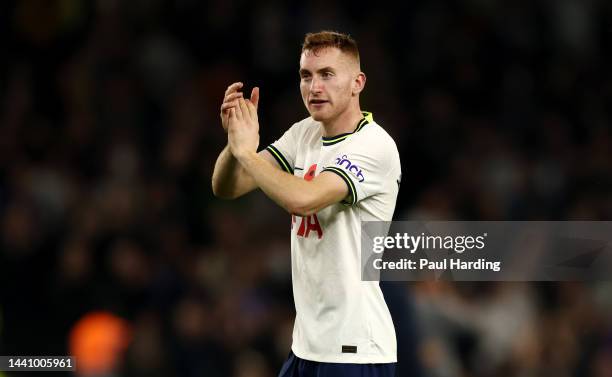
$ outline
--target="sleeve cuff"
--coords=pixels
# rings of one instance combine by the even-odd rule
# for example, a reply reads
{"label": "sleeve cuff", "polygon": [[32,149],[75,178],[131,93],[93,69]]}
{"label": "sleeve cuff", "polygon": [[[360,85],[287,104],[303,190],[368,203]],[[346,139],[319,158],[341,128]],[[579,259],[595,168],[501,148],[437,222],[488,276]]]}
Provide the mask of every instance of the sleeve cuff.
{"label": "sleeve cuff", "polygon": [[277,148],[272,145],[270,145],[265,149],[269,152],[270,152],[281,168],[284,171],[293,175],[295,173],[294,172],[291,166],[288,161]]}
{"label": "sleeve cuff", "polygon": [[322,172],[327,171],[334,173],[340,177],[347,184],[349,196],[340,203],[348,205],[353,205],[358,202],[357,192],[356,188],[353,182],[345,171],[339,168],[333,167],[327,167],[322,170]]}

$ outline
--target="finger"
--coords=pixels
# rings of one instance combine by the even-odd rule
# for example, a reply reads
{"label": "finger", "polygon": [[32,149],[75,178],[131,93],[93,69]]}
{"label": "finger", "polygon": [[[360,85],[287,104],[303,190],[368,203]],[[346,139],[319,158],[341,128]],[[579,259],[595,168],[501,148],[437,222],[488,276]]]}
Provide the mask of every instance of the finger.
{"label": "finger", "polygon": [[238,103],[235,99],[235,101],[224,103],[221,106],[221,111],[224,111],[233,107],[236,107],[240,105]]}
{"label": "finger", "polygon": [[244,98],[241,98],[238,100],[240,109],[243,115],[243,117],[247,117],[247,115],[250,119],[252,116]]}
{"label": "finger", "polygon": [[244,115],[241,108],[240,103],[241,99],[243,102],[243,99],[241,98],[237,100],[236,101],[236,106],[232,108],[235,109],[236,118],[241,121],[244,117]]}
{"label": "finger", "polygon": [[252,90],[250,98],[251,103],[252,102],[256,109],[258,108],[259,98],[259,89],[258,87],[254,87]]}
{"label": "finger", "polygon": [[234,100],[243,96],[243,93],[241,92],[238,92],[230,94],[224,97],[224,103],[233,101]]}
{"label": "finger", "polygon": [[253,104],[251,100],[247,100],[245,101],[248,108],[250,114],[253,119],[257,119],[257,109],[255,105],[256,104]]}
{"label": "finger", "polygon": [[225,93],[225,95],[231,94],[241,88],[242,88],[243,84],[242,82],[236,82],[228,86],[228,87]]}

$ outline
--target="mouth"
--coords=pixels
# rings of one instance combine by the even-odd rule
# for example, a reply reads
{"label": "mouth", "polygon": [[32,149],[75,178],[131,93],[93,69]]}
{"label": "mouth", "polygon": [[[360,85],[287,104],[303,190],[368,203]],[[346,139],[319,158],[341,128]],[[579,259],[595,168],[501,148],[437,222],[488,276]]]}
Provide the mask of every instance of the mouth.
{"label": "mouth", "polygon": [[320,106],[328,102],[328,101],[320,99],[313,99],[309,101],[309,104],[315,106]]}

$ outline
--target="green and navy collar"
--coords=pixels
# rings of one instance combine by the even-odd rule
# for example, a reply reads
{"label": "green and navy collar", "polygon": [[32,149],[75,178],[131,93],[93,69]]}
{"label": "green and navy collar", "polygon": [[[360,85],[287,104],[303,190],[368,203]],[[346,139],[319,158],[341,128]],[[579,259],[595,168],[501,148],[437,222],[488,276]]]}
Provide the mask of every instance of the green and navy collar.
{"label": "green and navy collar", "polygon": [[322,137],[323,146],[333,145],[340,142],[344,140],[353,134],[360,131],[364,126],[373,121],[373,117],[371,112],[367,112],[363,111],[363,118],[358,122],[357,126],[353,132],[345,133],[331,137]]}

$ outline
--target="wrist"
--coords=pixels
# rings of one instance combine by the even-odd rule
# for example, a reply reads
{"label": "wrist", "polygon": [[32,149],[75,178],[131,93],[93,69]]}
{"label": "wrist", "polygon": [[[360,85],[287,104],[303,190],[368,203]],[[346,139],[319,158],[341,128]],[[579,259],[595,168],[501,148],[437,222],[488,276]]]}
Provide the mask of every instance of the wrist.
{"label": "wrist", "polygon": [[247,150],[238,150],[234,155],[235,158],[243,165],[245,165],[252,160],[257,156],[257,153],[253,151]]}

